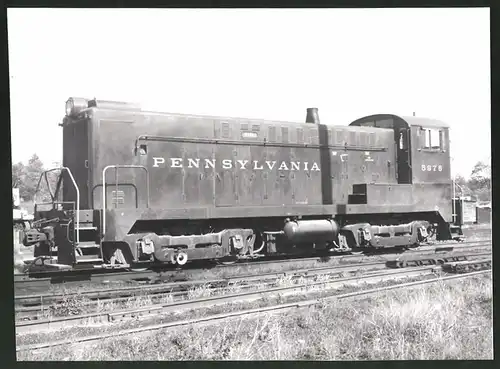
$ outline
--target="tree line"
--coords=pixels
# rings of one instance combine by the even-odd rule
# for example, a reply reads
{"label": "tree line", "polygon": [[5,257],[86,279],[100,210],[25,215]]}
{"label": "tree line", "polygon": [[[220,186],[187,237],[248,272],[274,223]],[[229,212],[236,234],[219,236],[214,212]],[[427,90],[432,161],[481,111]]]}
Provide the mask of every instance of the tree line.
{"label": "tree line", "polygon": [[[12,188],[19,188],[20,197],[27,202],[33,201],[37,185],[41,175],[46,170],[51,168],[45,168],[44,164],[35,152],[26,164],[19,162],[12,165]],[[42,179],[37,197],[37,201],[49,201],[51,199],[47,185],[44,179]],[[53,193],[56,187],[58,172],[50,172],[47,177]]]}
{"label": "tree line", "polygon": [[[455,176],[455,181],[458,185],[456,190],[458,195],[466,196],[470,196],[479,201],[491,201],[491,166],[479,160],[475,165],[472,170],[468,179],[460,175]],[[48,170],[35,152],[26,165],[21,162],[12,165],[12,188],[19,188],[20,196],[24,201],[32,201],[34,197],[37,184],[43,171]],[[38,195],[40,200],[49,201],[50,197],[47,186],[44,179],[40,185],[40,190]],[[54,172],[48,174],[49,183],[53,192],[55,190],[58,172]]]}
{"label": "tree line", "polygon": [[460,175],[455,176],[455,181],[457,185],[457,195],[470,196],[475,200],[484,201],[491,201],[491,165],[485,163],[480,161],[475,164],[468,179]]}

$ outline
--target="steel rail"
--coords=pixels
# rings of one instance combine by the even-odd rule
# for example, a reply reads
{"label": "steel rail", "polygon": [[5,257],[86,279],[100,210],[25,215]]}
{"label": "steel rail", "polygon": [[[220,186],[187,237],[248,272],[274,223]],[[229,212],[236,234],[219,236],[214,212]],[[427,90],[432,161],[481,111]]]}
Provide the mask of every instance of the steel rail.
{"label": "steel rail", "polygon": [[[170,297],[173,302],[181,301],[187,296],[189,296],[189,289],[168,292],[156,291],[152,294],[146,295],[151,298],[151,303],[155,304],[154,300]],[[18,321],[32,317],[36,317],[36,314],[41,313],[46,309],[48,309],[41,305],[36,306],[20,307],[16,309],[16,318],[19,317]],[[117,303],[130,301],[131,298],[138,297],[137,295],[100,300],[91,300],[80,303],[79,306],[83,306],[87,307],[96,305],[100,302],[111,303]],[[268,289],[276,287],[276,281],[270,281],[269,278],[261,281],[258,285],[254,284],[246,284],[238,285],[240,291],[255,289],[255,287],[266,288]],[[211,296],[217,296],[225,293],[230,286],[229,285],[220,287],[210,286],[209,289],[213,295]],[[318,274],[314,273],[312,274],[290,276],[292,280],[303,278],[307,280],[312,279],[318,275]],[[320,274],[321,275],[329,276],[340,275],[347,271],[337,272]],[[370,273],[376,273],[379,269],[373,269],[366,272],[365,277]]]}
{"label": "steel rail", "polygon": [[[112,289],[88,291],[84,291],[76,293],[53,295],[48,294],[42,295],[36,295],[20,296],[15,298],[16,305],[22,305],[15,308],[17,313],[39,312],[46,308],[42,304],[51,302],[56,304],[64,298],[78,296],[84,296],[92,300],[83,303],[83,305],[95,304],[100,301],[111,302],[127,301],[131,298],[146,295],[157,298],[169,295],[174,296],[183,296],[188,294],[189,289],[200,285],[207,286],[212,290],[222,292],[221,289],[228,288],[239,282],[246,283],[237,286],[241,288],[252,288],[258,282],[270,285],[274,283],[268,281],[275,281],[280,278],[288,277],[292,279],[302,278],[309,279],[319,276],[330,276],[356,272],[362,270],[366,273],[375,272],[385,268],[385,262],[375,262],[373,263],[362,263],[358,264],[294,270],[289,272],[268,273],[261,275],[248,275],[225,279],[195,281],[189,284],[181,283],[171,283],[159,286],[142,286],[126,287],[122,289]],[[253,282],[251,285],[247,282]]]}
{"label": "steel rail", "polygon": [[167,291],[175,292],[184,291],[190,288],[202,285],[227,286],[241,282],[258,282],[285,277],[297,278],[306,276],[310,277],[320,275],[339,274],[347,272],[354,272],[362,269],[377,270],[386,268],[386,262],[372,262],[370,263],[362,263],[342,265],[334,265],[326,267],[313,268],[309,268],[280,272],[274,272],[255,275],[255,274],[236,276],[222,279],[202,280],[183,282],[177,282],[165,283],[161,285],[141,286],[132,286],[120,288],[99,289],[60,294],[51,294],[51,293],[17,296],[14,298],[16,304],[22,303],[29,304],[33,304],[39,301],[44,302],[58,301],[60,299],[77,296],[84,296],[88,298],[109,298],[116,294],[117,297],[132,296],[137,292],[144,293],[161,293]]}
{"label": "steel rail", "polygon": [[239,293],[207,297],[199,299],[187,300],[165,303],[155,304],[139,308],[130,309],[126,309],[114,312],[97,312],[72,316],[67,316],[49,319],[29,321],[21,321],[16,323],[16,333],[30,332],[31,330],[39,331],[47,329],[56,329],[79,325],[90,320],[94,322],[114,322],[132,317],[137,317],[142,315],[176,313],[183,311],[217,306],[229,303],[238,303],[243,301],[247,302],[261,299],[264,297],[271,297],[278,294],[283,295],[298,293],[315,286],[320,286],[327,289],[341,287],[347,284],[356,284],[369,281],[376,282],[401,278],[414,277],[431,274],[441,267],[431,266],[417,268],[407,269],[392,269],[377,273],[366,275],[335,279],[328,281],[322,281],[309,283],[297,284],[285,287],[277,287],[264,290],[250,291]]}
{"label": "steel rail", "polygon": [[[333,266],[328,267],[298,270],[292,272],[270,274],[263,276],[241,276],[236,278],[240,280],[230,281],[226,283],[209,283],[205,284],[211,292],[219,295],[223,293],[235,283],[241,280],[247,283],[238,285],[239,290],[249,290],[255,287],[255,284],[248,284],[248,282],[259,282],[258,287],[270,288],[275,287],[278,278],[288,276],[292,281],[301,278],[308,280],[320,276],[341,276],[345,273],[351,273],[364,270],[364,276],[368,277],[372,273],[377,273],[380,269],[384,269],[385,263],[380,263],[363,263],[355,265],[344,265],[340,271]],[[96,305],[100,302],[115,303],[126,302],[135,297],[147,296],[151,298],[151,301],[169,297],[177,301],[182,298],[189,295],[189,286],[180,285],[176,288],[175,286],[164,288],[161,286],[149,288],[142,290],[136,287],[125,291],[116,291],[111,290],[109,294],[100,295],[97,289],[97,295],[91,295],[90,300],[79,303],[79,306],[91,307]],[[57,304],[61,301],[57,297],[48,301],[42,297],[38,299],[35,297],[31,300],[26,299],[20,303],[22,306],[16,307],[16,319],[19,321],[33,318],[38,320],[38,314],[52,307],[57,308]],[[443,271],[448,271],[444,267],[450,265],[466,263],[476,266],[471,270],[478,270],[485,265],[491,267],[491,259],[457,261],[444,259]],[[474,257],[486,256],[491,257],[491,253],[475,254]],[[45,306],[41,303],[52,302],[52,305]],[[454,269],[449,269],[453,272]]]}
{"label": "steel rail", "polygon": [[491,273],[491,270],[487,270],[463,274],[441,277],[419,281],[404,283],[359,291],[290,303],[281,304],[253,309],[242,310],[228,313],[216,314],[204,317],[192,319],[175,321],[166,323],[153,325],[94,335],[85,336],[62,340],[40,343],[17,346],[15,352],[30,351],[59,346],[66,346],[86,342],[96,341],[128,335],[139,334],[157,330],[197,324],[215,324],[222,320],[226,320],[244,316],[259,315],[265,313],[281,313],[324,303],[324,302],[334,300],[342,300],[357,297],[366,297],[396,289],[417,287],[433,283],[469,278],[482,274]]}
{"label": "steel rail", "polygon": [[[364,262],[353,264],[330,265],[323,267],[314,267],[284,271],[241,275],[224,278],[207,280],[206,279],[189,281],[171,282],[163,283],[160,285],[132,286],[113,288],[86,290],[75,292],[32,294],[16,296],[14,299],[16,304],[33,305],[38,303],[42,304],[48,302],[57,301],[75,296],[83,296],[92,299],[108,299],[114,297],[134,296],[136,292],[153,294],[167,291],[176,292],[201,285],[226,286],[239,282],[248,282],[263,281],[288,276],[293,277],[323,275],[357,271],[363,269],[367,270],[384,269],[387,265],[388,261],[378,261],[374,262]],[[474,253],[476,254],[454,255],[444,255],[439,257],[447,263],[449,259],[461,259],[466,262],[468,257],[490,256],[492,253]],[[429,259],[421,259],[425,261]]]}

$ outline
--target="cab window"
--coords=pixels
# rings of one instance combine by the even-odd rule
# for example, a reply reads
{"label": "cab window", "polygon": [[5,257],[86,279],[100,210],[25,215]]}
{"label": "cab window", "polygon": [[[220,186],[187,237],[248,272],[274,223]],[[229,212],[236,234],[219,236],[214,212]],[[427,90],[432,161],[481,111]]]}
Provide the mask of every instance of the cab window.
{"label": "cab window", "polygon": [[438,129],[430,129],[424,128],[421,132],[424,136],[423,145],[423,149],[437,150],[441,150],[443,148],[442,141],[442,131]]}

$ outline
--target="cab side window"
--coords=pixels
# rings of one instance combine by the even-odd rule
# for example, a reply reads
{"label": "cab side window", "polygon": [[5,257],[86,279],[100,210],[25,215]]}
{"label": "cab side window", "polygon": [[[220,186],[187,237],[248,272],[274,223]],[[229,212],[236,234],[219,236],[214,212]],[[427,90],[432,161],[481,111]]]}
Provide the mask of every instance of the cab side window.
{"label": "cab side window", "polygon": [[421,132],[421,136],[423,134],[424,137],[422,149],[436,150],[442,150],[443,148],[442,137],[442,131],[438,129],[431,129],[423,128]]}

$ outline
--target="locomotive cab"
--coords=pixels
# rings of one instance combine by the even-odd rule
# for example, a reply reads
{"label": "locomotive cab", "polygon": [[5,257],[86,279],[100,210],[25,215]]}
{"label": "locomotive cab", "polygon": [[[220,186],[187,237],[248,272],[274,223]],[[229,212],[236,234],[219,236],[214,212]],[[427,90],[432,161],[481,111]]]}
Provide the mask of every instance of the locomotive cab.
{"label": "locomotive cab", "polygon": [[[405,204],[412,206],[412,212],[427,213],[426,217],[437,224],[442,229],[440,239],[447,239],[461,236],[461,228],[452,226],[452,205],[450,200],[452,191],[449,144],[449,125],[437,120],[418,117],[404,117],[388,114],[379,114],[361,118],[351,123],[350,126],[360,126],[390,129],[394,131],[395,158],[396,168],[395,172],[397,185],[402,189],[409,185]],[[388,200],[396,205],[403,200],[394,197],[388,196]],[[393,196],[396,192],[393,185],[392,190]]]}
{"label": "locomotive cab", "polygon": [[394,143],[396,147],[396,175],[397,183],[402,184],[435,183],[446,183],[451,181],[449,148],[447,144],[449,137],[449,125],[438,120],[416,117],[403,117],[387,114],[379,114],[362,118],[352,122],[350,126],[363,126],[394,129]]}

